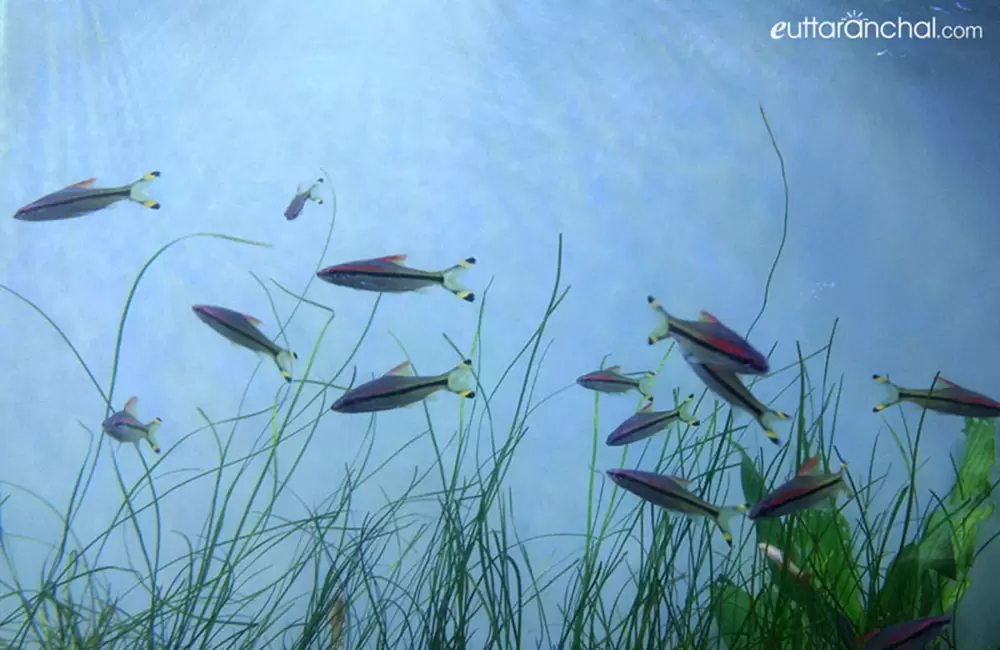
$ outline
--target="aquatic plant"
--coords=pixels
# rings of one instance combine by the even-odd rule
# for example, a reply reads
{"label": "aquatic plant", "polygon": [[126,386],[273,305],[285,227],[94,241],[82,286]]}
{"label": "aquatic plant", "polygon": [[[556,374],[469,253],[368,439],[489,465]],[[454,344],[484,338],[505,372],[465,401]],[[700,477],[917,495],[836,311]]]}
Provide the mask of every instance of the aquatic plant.
{"label": "aquatic plant", "polygon": [[[952,610],[963,597],[975,559],[990,540],[977,546],[977,530],[992,511],[995,428],[988,421],[965,421],[966,448],[951,491],[921,510],[916,478],[923,418],[915,429],[891,434],[909,469],[909,481],[893,493],[888,510],[876,506],[884,481],[874,467],[849,469],[854,498],[836,509],[741,525],[733,551],[721,550],[712,524],[649,508],[599,477],[597,450],[609,428],[600,418],[601,395],[595,393],[587,513],[580,553],[544,567],[535,565],[530,549],[546,540],[521,538],[506,475],[535,413],[553,397],[535,392],[548,348],[548,322],[571,290],[562,283],[562,241],[559,237],[549,300],[538,308],[538,324],[492,384],[475,371],[477,399],[457,404],[454,422],[433,421],[426,406],[420,428],[382,463],[373,461],[376,418],[364,435],[365,453],[348,464],[325,500],[303,505],[307,516],[284,516],[278,502],[296,497],[289,486],[313,437],[327,426],[329,402],[354,381],[346,375],[380,305],[377,300],[352,350],[332,377],[317,377],[313,366],[337,314],[326,306],[280,285],[259,282],[276,313],[273,288],[295,303],[281,329],[285,331],[299,309],[315,309],[327,316],[309,355],[269,404],[252,410],[245,404],[250,378],[238,413],[222,418],[198,409],[204,425],[169,442],[163,435],[163,454],[150,463],[142,455],[143,474],[127,482],[115,459],[115,477],[123,504],[91,540],[76,533],[82,505],[92,490],[97,462],[107,438],[91,430],[91,445],[65,507],[43,501],[27,486],[2,485],[5,499],[33,499],[61,521],[62,531],[39,575],[27,576],[18,567],[16,546],[30,542],[7,529],[0,531],[0,555],[11,578],[0,593],[0,646],[15,648],[523,648],[821,649],[851,647],[846,641],[883,624]],[[682,423],[622,451],[622,465],[667,468],[694,479],[711,502],[755,501],[813,454],[832,464],[842,381],[829,378],[835,326],[827,345],[772,373],[798,394],[791,441],[767,464],[738,443],[744,430],[726,408],[710,409],[702,392],[697,430]],[[124,304],[106,390],[63,331],[31,300],[3,286],[59,333],[110,413],[114,402],[122,338],[142,277],[160,256],[189,239],[206,237],[242,245],[267,245],[226,235],[200,232],[164,245],[141,269]],[[433,445],[436,463],[415,470],[408,486],[368,512],[356,512],[351,495],[376,480],[389,462],[420,441]],[[169,559],[161,554],[165,534],[161,505],[195,487],[209,493],[209,513],[197,537],[184,536],[187,552]],[[161,462],[196,436],[211,436],[218,454],[212,466],[178,478],[158,472]],[[488,286],[479,304],[479,326],[465,350],[446,336],[457,360],[471,358],[479,369],[484,352],[482,325],[492,308]],[[776,545],[813,576],[808,585],[759,559],[757,543]],[[120,536],[138,553],[124,566],[107,561],[105,549]],[[251,452],[233,453],[234,436],[249,436],[258,431]],[[723,476],[738,468],[743,496]],[[324,258],[336,220],[336,203],[319,261]],[[959,647],[952,627],[941,647]],[[815,385],[813,365],[820,362],[822,379]],[[500,395],[510,392],[514,401],[499,405]],[[563,594],[557,612],[547,605]]]}

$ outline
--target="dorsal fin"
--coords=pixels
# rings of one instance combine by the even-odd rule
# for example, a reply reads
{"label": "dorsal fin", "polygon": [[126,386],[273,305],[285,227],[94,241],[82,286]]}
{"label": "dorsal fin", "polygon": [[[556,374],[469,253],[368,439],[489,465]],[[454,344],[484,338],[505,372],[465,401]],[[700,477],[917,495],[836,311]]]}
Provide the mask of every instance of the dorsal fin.
{"label": "dorsal fin", "polygon": [[[935,380],[935,388],[951,387],[952,388],[962,388],[961,386],[939,375]],[[937,384],[943,384],[940,386]]]}
{"label": "dorsal fin", "polygon": [[685,488],[693,482],[689,479],[678,476],[672,475],[668,475],[665,477],[671,480]]}
{"label": "dorsal fin", "polygon": [[617,364],[604,369],[605,372],[614,373],[620,373],[622,369],[622,366]]}
{"label": "dorsal fin", "polygon": [[805,461],[797,471],[796,476],[801,476],[817,472],[819,464],[819,456],[813,456]]}
{"label": "dorsal fin", "polygon": [[706,311],[702,310],[699,316],[699,321],[707,323],[719,324],[720,320],[710,313]]}
{"label": "dorsal fin", "polygon": [[251,315],[247,314],[241,314],[244,318],[254,326],[258,327],[263,324],[261,320]]}
{"label": "dorsal fin", "polygon": [[388,371],[385,376],[394,375],[413,375],[411,364],[409,360],[406,360]]}
{"label": "dorsal fin", "polygon": [[407,254],[398,254],[394,255],[390,255],[377,258],[378,260],[392,263],[401,265],[407,258]]}
{"label": "dorsal fin", "polygon": [[650,412],[653,406],[653,400],[649,399],[646,404],[641,407],[637,412],[640,413],[645,413]]}
{"label": "dorsal fin", "polygon": [[137,396],[132,396],[126,403],[124,407],[124,411],[135,418],[136,415]]}
{"label": "dorsal fin", "polygon": [[96,177],[91,178],[77,182],[68,186],[70,188],[77,188],[81,189],[88,188],[92,187],[96,180]]}
{"label": "dorsal fin", "polygon": [[873,638],[881,630],[880,628],[872,631],[864,635],[858,637],[854,639],[854,643],[859,646],[862,644],[867,642]]}

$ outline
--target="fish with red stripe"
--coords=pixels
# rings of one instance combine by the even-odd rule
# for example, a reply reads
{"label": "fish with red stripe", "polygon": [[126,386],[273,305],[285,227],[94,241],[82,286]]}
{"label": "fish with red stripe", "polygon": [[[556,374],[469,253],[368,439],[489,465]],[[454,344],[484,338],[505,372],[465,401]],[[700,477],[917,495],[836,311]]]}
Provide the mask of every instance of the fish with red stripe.
{"label": "fish with red stripe", "polygon": [[300,185],[297,189],[295,194],[286,209],[284,215],[287,220],[294,220],[299,216],[308,200],[312,201],[319,205],[323,205],[323,199],[316,194],[316,189],[324,182],[324,178],[318,178],[310,187],[304,188]]}
{"label": "fish with red stripe", "polygon": [[416,404],[428,398],[437,391],[446,390],[468,399],[475,398],[475,392],[464,384],[464,380],[471,368],[472,360],[465,360],[447,373],[433,376],[416,376],[409,361],[404,362],[391,369],[384,375],[348,391],[335,401],[330,410],[343,413],[367,413],[391,410]]}
{"label": "fish with red stripe", "polygon": [[143,189],[160,176],[160,171],[152,171],[131,183],[120,187],[98,188],[93,186],[97,178],[92,178],[75,183],[42,197],[18,209],[12,218],[23,221],[47,221],[62,220],[77,217],[103,209],[123,200],[129,200],[154,210],[160,209],[160,204],[145,194]]}
{"label": "fish with red stripe", "polygon": [[1000,403],[982,394],[972,391],[939,376],[935,380],[931,389],[922,389],[902,388],[891,382],[887,376],[875,374],[872,379],[888,388],[888,398],[873,408],[873,412],[880,412],[893,405],[907,400],[924,408],[942,413],[966,417],[991,419],[1000,416]]}
{"label": "fish with red stripe", "polygon": [[281,375],[287,382],[291,382],[291,363],[298,358],[295,352],[280,347],[259,330],[260,320],[252,316],[223,307],[206,305],[194,305],[192,309],[199,319],[238,347],[242,347],[273,360]]}
{"label": "fish with red stripe", "polygon": [[748,516],[752,520],[785,516],[811,509],[828,509],[834,505],[834,499],[839,491],[843,491],[850,497],[850,491],[844,476],[846,465],[842,465],[840,472],[829,474],[818,473],[819,457],[814,457],[804,462],[794,478],[781,485],[763,498],[751,508]]}
{"label": "fish with red stripe", "polygon": [[649,401],[636,413],[619,425],[608,437],[605,443],[609,446],[620,446],[637,442],[650,437],[667,428],[672,422],[679,421],[697,427],[701,422],[689,411],[689,406],[695,396],[691,394],[675,409],[663,411],[652,411],[653,401]]}
{"label": "fish with red stripe", "polygon": [[899,623],[881,628],[855,639],[856,644],[865,644],[860,650],[924,650],[947,629],[951,621],[950,615],[930,617]]}
{"label": "fish with red stripe", "polygon": [[578,385],[593,391],[610,394],[623,394],[635,390],[652,401],[651,390],[655,374],[649,371],[642,372],[640,377],[636,378],[623,374],[621,365],[614,365],[603,369],[584,374],[575,380]]}
{"label": "fish with red stripe", "polygon": [[718,318],[703,310],[698,321],[680,319],[670,315],[652,295],[646,298],[651,306],[662,318],[661,326],[649,335],[647,342],[651,345],[670,337],[674,338],[683,350],[694,356],[702,363],[713,365],[739,374],[762,375],[769,372],[769,361],[744,338],[726,326]]}
{"label": "fish with red stripe", "polygon": [[450,267],[439,271],[430,271],[417,269],[404,265],[407,255],[400,254],[349,262],[327,267],[316,273],[319,278],[331,284],[360,290],[384,293],[395,293],[421,291],[430,287],[439,286],[468,302],[474,302],[475,294],[458,283],[459,275],[476,264],[476,258],[469,257]]}

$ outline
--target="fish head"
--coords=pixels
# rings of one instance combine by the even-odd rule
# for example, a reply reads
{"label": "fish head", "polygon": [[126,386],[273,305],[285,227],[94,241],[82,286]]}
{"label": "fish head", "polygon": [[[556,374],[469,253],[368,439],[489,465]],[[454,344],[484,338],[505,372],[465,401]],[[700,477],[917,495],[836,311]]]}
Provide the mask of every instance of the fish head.
{"label": "fish head", "polygon": [[747,514],[747,516],[750,520],[754,520],[758,518],[763,508],[766,504],[766,498],[753,505]]}
{"label": "fish head", "polygon": [[213,309],[209,306],[205,305],[193,305],[192,310],[200,320],[207,323],[212,317],[211,313]]}

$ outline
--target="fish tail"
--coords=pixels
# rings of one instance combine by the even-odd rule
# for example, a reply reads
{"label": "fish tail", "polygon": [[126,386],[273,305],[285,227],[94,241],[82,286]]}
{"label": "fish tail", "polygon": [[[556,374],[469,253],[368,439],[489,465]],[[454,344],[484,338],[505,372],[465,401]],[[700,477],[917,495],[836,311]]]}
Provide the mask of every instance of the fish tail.
{"label": "fish tail", "polygon": [[779,421],[789,420],[789,416],[784,412],[776,410],[768,410],[757,419],[767,438],[774,444],[779,446],[782,444],[780,439],[775,432],[774,429]]}
{"label": "fish tail", "polygon": [[735,516],[741,514],[745,506],[736,506],[732,507],[726,507],[720,508],[718,516],[715,519],[716,523],[720,529],[727,544],[732,548],[733,542],[733,537],[730,528],[730,520]]}
{"label": "fish tail", "polygon": [[679,420],[693,426],[700,426],[700,420],[696,418],[691,410],[691,405],[695,395],[692,393],[683,400],[679,407],[678,416]]}
{"label": "fish tail", "polygon": [[648,336],[648,344],[652,345],[670,336],[670,328],[671,318],[668,312],[662,306],[657,299],[650,295],[647,300],[651,307],[658,312],[662,319],[661,325]]}
{"label": "fish tail", "polygon": [[146,439],[155,453],[159,454],[161,450],[156,440],[156,433],[161,425],[162,421],[158,416],[146,425]]}
{"label": "fish tail", "polygon": [[885,386],[887,390],[888,396],[886,400],[878,404],[873,408],[873,412],[878,413],[893,405],[901,402],[899,389],[896,385],[892,383],[887,375],[883,376],[875,373],[872,377],[874,381]]}
{"label": "fish tail", "polygon": [[141,204],[148,208],[156,210],[160,209],[160,203],[147,196],[144,191],[149,184],[160,176],[160,171],[151,171],[128,186],[130,193],[129,199]]}
{"label": "fish tail", "polygon": [[324,178],[320,177],[312,184],[309,190],[308,198],[318,204],[323,205],[323,199],[316,194],[315,195],[315,190],[324,182]]}
{"label": "fish tail", "polygon": [[468,387],[465,383],[466,374],[470,372],[472,361],[467,358],[450,371],[447,377],[448,383],[448,390],[457,394],[462,397],[471,399],[475,397],[475,391]]}
{"label": "fish tail", "polygon": [[468,290],[459,284],[457,280],[458,276],[476,263],[475,257],[469,257],[442,272],[444,288],[466,301],[471,302],[475,301],[475,296],[473,292]]}
{"label": "fish tail", "polygon": [[638,383],[637,388],[642,395],[652,401],[653,399],[652,394],[651,396],[652,387],[656,377],[655,373],[647,371],[643,374]]}
{"label": "fish tail", "polygon": [[274,356],[274,360],[282,376],[286,382],[291,382],[291,366],[293,361],[299,359],[296,353],[290,350],[281,349]]}

